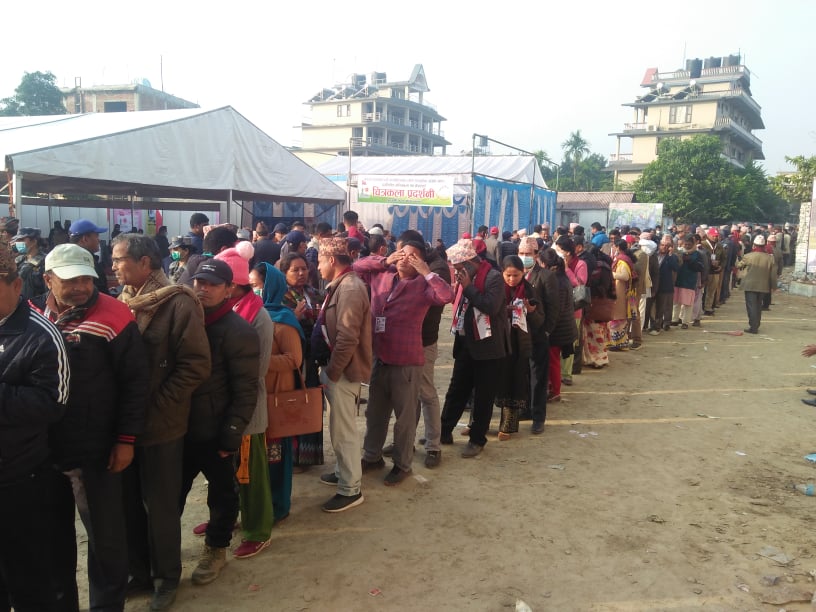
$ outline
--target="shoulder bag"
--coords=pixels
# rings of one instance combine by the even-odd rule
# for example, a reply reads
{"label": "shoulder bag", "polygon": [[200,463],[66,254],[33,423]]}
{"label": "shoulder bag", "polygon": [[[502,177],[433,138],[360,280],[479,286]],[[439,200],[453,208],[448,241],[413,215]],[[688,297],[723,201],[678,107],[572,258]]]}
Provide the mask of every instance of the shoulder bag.
{"label": "shoulder bag", "polygon": [[295,380],[300,382],[300,388],[289,391],[283,391],[277,390],[267,393],[267,405],[268,421],[267,434],[269,438],[282,438],[318,432],[323,429],[323,386],[319,386],[307,388],[301,370],[295,369]]}

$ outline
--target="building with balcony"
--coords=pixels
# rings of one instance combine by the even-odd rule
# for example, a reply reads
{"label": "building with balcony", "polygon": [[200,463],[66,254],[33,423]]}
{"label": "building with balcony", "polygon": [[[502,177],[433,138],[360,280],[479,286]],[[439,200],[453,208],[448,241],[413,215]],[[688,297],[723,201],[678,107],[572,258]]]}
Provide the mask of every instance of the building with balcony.
{"label": "building with balcony", "polygon": [[126,112],[199,108],[198,104],[191,102],[152,88],[148,80],[143,80],[139,83],[120,85],[106,85],[87,87],[82,87],[81,80],[77,77],[74,88],[62,88],[63,103],[69,114],[76,114],[94,112],[104,113],[113,112]]}
{"label": "building with balcony", "polygon": [[311,110],[311,118],[301,124],[301,148],[292,152],[313,165],[325,163],[327,155],[378,156],[413,155],[444,155],[449,142],[445,139],[441,124],[446,119],[423,97],[429,90],[422,64],[416,64],[408,81],[389,81],[385,72],[351,75],[349,82],[322,89],[307,102]]}
{"label": "building with balcony", "polygon": [[645,166],[656,159],[658,145],[663,138],[688,138],[698,134],[714,134],[722,141],[722,155],[737,167],[743,167],[752,161],[764,159],[761,140],[753,134],[753,130],[764,129],[760,107],[751,95],[749,70],[742,64],[740,55],[729,56],[687,60],[685,68],[671,72],[661,72],[656,68],[648,68],[640,85],[648,92],[623,105],[633,108],[633,122],[624,124],[623,131],[611,134],[617,138],[616,152],[611,155],[608,170],[615,172],[614,184],[623,186],[630,184],[640,176]]}

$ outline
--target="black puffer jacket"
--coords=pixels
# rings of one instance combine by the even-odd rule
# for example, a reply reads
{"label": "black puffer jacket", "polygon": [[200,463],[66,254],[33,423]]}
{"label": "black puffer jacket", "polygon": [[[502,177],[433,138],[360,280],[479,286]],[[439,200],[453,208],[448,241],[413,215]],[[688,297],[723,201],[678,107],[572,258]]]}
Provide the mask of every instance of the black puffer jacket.
{"label": "black puffer jacket", "polygon": [[240,447],[242,435],[255,409],[256,404],[259,369],[259,339],[257,333],[250,324],[226,306],[226,312],[222,314],[223,308],[216,314],[210,313],[206,315],[206,331],[210,347],[212,364],[210,377],[194,391],[191,400],[191,409],[187,437],[198,442],[219,439],[219,449],[228,452],[236,452]]}
{"label": "black puffer jacket", "polygon": [[22,299],[16,309],[0,327],[0,488],[20,481],[45,464],[49,457],[48,427],[62,418],[68,398],[70,374],[68,358],[62,338],[56,328],[41,315],[33,311]]}
{"label": "black puffer jacket", "polygon": [[[71,391],[65,416],[49,430],[54,459],[59,468],[65,470],[90,464],[105,466],[114,443],[134,444],[137,435],[142,433],[149,386],[148,364],[143,342],[130,309],[124,303],[95,291],[82,318],[70,320],[58,324],[66,345],[71,371]],[[40,312],[45,312],[47,296],[42,296],[31,304]]]}
{"label": "black puffer jacket", "polygon": [[558,283],[558,318],[555,327],[549,336],[550,346],[555,346],[562,347],[571,345],[574,341],[576,337],[576,326],[574,316],[574,308],[572,287],[568,277],[562,273],[560,274],[556,273],[556,279]]}

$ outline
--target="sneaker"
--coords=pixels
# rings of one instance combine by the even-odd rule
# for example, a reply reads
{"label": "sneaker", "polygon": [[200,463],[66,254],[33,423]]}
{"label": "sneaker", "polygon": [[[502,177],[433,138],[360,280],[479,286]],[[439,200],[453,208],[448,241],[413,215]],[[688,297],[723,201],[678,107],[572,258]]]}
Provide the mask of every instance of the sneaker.
{"label": "sneaker", "polygon": [[431,450],[426,452],[424,464],[426,468],[431,469],[435,468],[439,466],[441,462],[441,451],[435,451]]}
{"label": "sneaker", "polygon": [[338,513],[362,504],[364,500],[362,493],[350,496],[346,496],[339,494],[336,495],[328,501],[322,506],[322,510],[329,513]]}
{"label": "sneaker", "polygon": [[465,448],[461,453],[462,458],[471,458],[475,457],[481,453],[483,449],[483,447],[473,443],[472,442],[468,442]]}
{"label": "sneaker", "polygon": [[192,574],[191,579],[192,584],[199,586],[211,583],[217,579],[226,563],[226,548],[212,547],[205,545],[203,554]]}
{"label": "sneaker", "polygon": [[713,310],[707,310],[705,311],[704,312],[704,316],[714,316],[714,314],[715,314]]}
{"label": "sneaker", "polygon": [[701,322],[698,318],[698,320],[694,320],[692,323],[692,327],[701,327]]}
{"label": "sneaker", "polygon": [[444,445],[451,445],[454,443],[453,440],[452,433],[442,433],[440,436],[440,443]]}
{"label": "sneaker", "polygon": [[321,475],[319,481],[323,484],[331,486],[335,486],[338,484],[339,480],[338,476],[333,472],[329,473],[325,473]]}
{"label": "sneaker", "polygon": [[370,461],[363,459],[361,459],[362,472],[364,473],[372,471],[381,469],[385,467],[385,463],[382,457],[375,461]]}
{"label": "sneaker", "polygon": [[682,325],[681,323],[681,329],[686,330],[689,328],[688,324],[683,323]]}
{"label": "sneaker", "polygon": [[544,432],[544,422],[542,422],[534,421],[531,429],[531,433],[537,435],[538,435]]}
{"label": "sneaker", "polygon": [[744,332],[752,334],[758,334],[758,330],[755,330],[750,328],[746,328],[745,327]]}
{"label": "sneaker", "polygon": [[395,486],[399,484],[412,474],[412,470],[402,470],[395,465],[383,481],[386,486]]}
{"label": "sneaker", "polygon": [[255,556],[271,544],[271,539],[264,541],[250,541],[244,540],[236,549],[233,553],[233,556],[237,559],[246,559]]}
{"label": "sneaker", "polygon": [[178,586],[177,582],[164,582],[163,584],[156,588],[151,599],[150,610],[153,612],[157,612],[167,610],[171,608],[175,600]]}
{"label": "sneaker", "polygon": [[653,329],[649,331],[649,335],[653,336],[657,336],[660,334],[660,330],[656,329]]}
{"label": "sneaker", "polygon": [[638,350],[640,347],[641,349],[642,344],[641,342],[633,341],[630,346],[630,349],[633,350]]}

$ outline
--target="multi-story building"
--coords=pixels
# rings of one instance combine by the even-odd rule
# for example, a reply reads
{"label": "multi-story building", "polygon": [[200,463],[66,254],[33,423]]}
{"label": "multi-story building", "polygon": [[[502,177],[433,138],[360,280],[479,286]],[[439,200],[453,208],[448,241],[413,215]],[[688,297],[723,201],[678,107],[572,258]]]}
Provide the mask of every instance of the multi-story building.
{"label": "multi-story building", "polygon": [[82,87],[81,80],[77,79],[74,88],[62,88],[63,102],[69,114],[96,112],[124,112],[197,108],[199,105],[152,88],[149,82],[143,81],[137,84],[123,85],[109,85],[93,86],[88,88]]}
{"label": "multi-story building", "polygon": [[[743,65],[739,55],[686,60],[685,69],[662,73],[656,68],[648,68],[641,84],[649,92],[624,105],[634,109],[633,123],[625,123],[623,131],[609,134],[617,137],[616,152],[611,155],[608,169],[614,172],[616,186],[630,184],[640,176],[645,166],[656,159],[658,145],[663,138],[686,138],[699,134],[716,134],[722,141],[722,155],[738,167],[743,167],[751,161],[764,159],[761,141],[751,131],[764,128],[760,107],[751,95],[749,70]],[[631,152],[622,152],[621,139],[630,140]]]}
{"label": "multi-story building", "polygon": [[380,156],[445,154],[445,147],[450,144],[445,138],[441,123],[446,119],[423,97],[429,90],[422,64],[416,64],[408,81],[388,81],[385,72],[375,72],[368,75],[352,74],[349,82],[323,89],[305,103],[311,107],[311,119],[301,125],[301,148],[293,152],[306,161],[322,163],[327,155]]}

